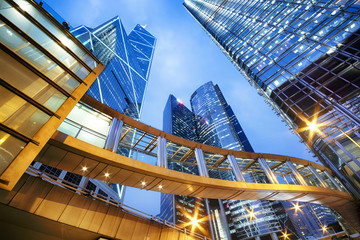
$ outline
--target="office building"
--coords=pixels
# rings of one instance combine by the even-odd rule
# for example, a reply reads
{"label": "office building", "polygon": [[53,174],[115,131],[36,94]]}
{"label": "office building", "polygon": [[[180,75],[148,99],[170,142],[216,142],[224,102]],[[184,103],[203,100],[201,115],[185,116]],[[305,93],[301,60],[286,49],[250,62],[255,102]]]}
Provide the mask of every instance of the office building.
{"label": "office building", "polygon": [[[185,227],[191,231],[192,229],[207,236],[211,236],[211,233],[209,224],[208,213],[204,199],[191,197],[167,194],[161,193],[161,199],[160,212],[159,217],[168,221]],[[170,95],[166,104],[163,115],[163,131],[167,132],[180,137],[193,141],[197,141],[196,124],[195,115],[178,99],[174,96]],[[179,160],[170,160],[167,162],[168,168],[174,170],[191,174],[200,175],[197,166],[192,164],[183,164],[178,161]],[[193,229],[192,224],[187,224],[195,218],[201,220],[199,223],[200,227]]]}
{"label": "office building", "polygon": [[91,50],[106,67],[102,73],[88,91],[87,94],[102,103],[110,107],[135,119],[140,119],[141,112],[150,71],[156,42],[156,38],[149,33],[144,27],[138,25],[127,35],[119,17],[115,17],[93,29],[82,25],[74,29],[72,32],[81,42]]}
{"label": "office building", "polygon": [[359,30],[359,12],[360,6],[358,1],[338,1],[332,0],[323,2],[315,1],[272,1],[224,0],[220,1],[206,0],[184,0],[184,6],[189,12],[218,45],[249,81],[287,123],[290,127],[315,154],[324,165],[332,169],[341,179],[354,196],[360,198],[360,166],[359,155],[360,151],[359,142],[359,90],[360,82],[359,53],[359,43],[360,39]]}
{"label": "office building", "polygon": [[[127,35],[119,17],[115,17],[95,28],[83,26],[76,27],[70,32],[94,53],[102,63],[106,65],[104,70],[89,89],[86,94],[100,102],[122,113],[135,119],[140,119],[141,112],[153,56],[156,40],[153,36],[140,25],[135,26],[129,35]],[[79,138],[96,146],[109,149],[106,136],[111,129],[115,130],[120,128],[119,121],[112,121],[107,115],[91,111],[86,106],[78,104],[68,116],[58,130],[70,135]],[[103,196],[108,197],[123,202],[126,187],[115,184],[108,185],[115,191],[108,190],[110,189],[100,181],[93,179],[86,180],[82,177],[73,173],[67,173],[63,170],[59,176],[65,176],[65,179],[72,179],[74,184],[78,184],[92,190],[96,193],[101,192]],[[117,147],[112,146],[113,150],[129,156],[130,151],[121,147]],[[77,131],[81,128],[88,131]],[[49,171],[47,166],[44,171]],[[92,131],[97,128],[96,132]]]}
{"label": "office building", "polygon": [[[294,215],[293,210],[296,203],[275,201],[245,201],[204,199],[204,211],[199,212],[200,218],[206,219],[205,215],[209,214],[208,220],[215,239],[234,239],[269,238],[276,239],[280,237],[285,230],[294,237],[298,239],[315,239],[322,236],[321,230],[322,222],[320,218],[327,218],[327,224],[338,224],[328,208],[316,205],[301,203],[301,210]],[[209,81],[200,87],[192,94],[190,102],[192,108],[192,112],[178,99],[171,94],[164,110],[163,127],[165,131],[183,138],[222,148],[252,152],[254,151],[230,106],[226,101],[218,86]],[[191,164],[191,160],[168,160],[168,169],[199,175],[207,175],[212,178],[236,181],[238,180],[229,165],[229,160],[211,156],[205,152],[207,172],[203,173],[195,166]],[[195,198],[192,198],[162,194],[161,211],[160,216],[176,223],[182,222],[184,218],[189,221],[195,211],[188,206],[194,206]],[[260,166],[242,172],[245,182],[269,182],[266,176],[261,170]],[[250,211],[256,213],[256,219],[251,219]],[[191,214],[184,217],[182,208]],[[314,209],[322,213],[322,217],[316,215]]]}
{"label": "office building", "polygon": [[[208,82],[196,90],[191,97],[192,112],[178,99],[172,95],[170,95],[164,111],[163,127],[165,131],[186,139],[228,149],[253,151],[249,142],[231,108],[226,102],[218,86]],[[246,238],[268,233],[268,224],[265,224],[261,221],[250,223],[246,209],[255,209],[258,213],[263,206],[260,201],[243,201],[244,205],[239,206],[240,201],[225,201],[224,204],[219,200],[198,199],[185,197],[162,194],[162,205],[169,206],[170,199],[174,207],[169,209],[163,208],[162,215],[165,215],[172,210],[175,223],[183,221],[183,208],[190,212],[189,217],[193,217],[195,210],[188,207],[194,205],[195,200],[204,202],[203,206],[199,212],[199,218],[205,219],[208,214],[208,220],[211,227],[206,230],[211,230],[213,235],[217,239],[230,239],[231,235],[242,238]],[[168,168],[201,176],[201,172],[195,166],[177,161],[168,160]],[[207,173],[210,177],[231,180],[235,180],[235,176],[230,169],[220,170],[211,167],[207,169]],[[270,223],[276,231],[281,228],[273,211],[268,209],[268,216],[277,223]],[[240,221],[246,223],[240,228],[233,221],[239,217],[239,215],[244,215]],[[215,156],[212,161],[208,162],[209,167],[220,162]],[[229,209],[229,204],[236,205],[235,209]],[[224,166],[228,161],[222,160]],[[239,208],[243,210],[242,214],[239,213]],[[238,214],[230,215],[235,212],[238,212]]]}

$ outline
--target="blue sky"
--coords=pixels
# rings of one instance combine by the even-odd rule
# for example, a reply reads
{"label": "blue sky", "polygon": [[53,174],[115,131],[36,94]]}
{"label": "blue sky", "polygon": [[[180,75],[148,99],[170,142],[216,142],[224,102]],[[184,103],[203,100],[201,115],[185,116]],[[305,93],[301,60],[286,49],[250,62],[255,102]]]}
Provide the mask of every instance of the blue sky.
{"label": "blue sky", "polygon": [[[256,152],[272,153],[292,156],[315,161],[296,135],[292,134],[286,126],[265,101],[240,73],[210,38],[200,26],[190,15],[182,5],[182,0],[50,0],[46,0],[48,4],[73,26],[84,25],[95,27],[113,17],[119,15],[128,34],[136,24],[146,25],[146,29],[157,38],[157,43],[142,114],[142,122],[162,130],[162,113],[169,94],[173,94],[189,107],[189,100],[192,93],[205,82],[212,81],[219,86],[230,106],[231,105],[251,144]],[[139,209],[154,215],[158,214],[160,201],[159,194],[136,189],[128,188],[126,192],[125,203]]]}

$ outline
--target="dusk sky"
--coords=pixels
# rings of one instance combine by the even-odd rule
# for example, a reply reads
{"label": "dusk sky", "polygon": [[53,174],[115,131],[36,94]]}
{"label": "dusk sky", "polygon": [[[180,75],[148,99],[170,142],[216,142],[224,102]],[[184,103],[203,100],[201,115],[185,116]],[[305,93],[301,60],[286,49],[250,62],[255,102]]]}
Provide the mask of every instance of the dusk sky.
{"label": "dusk sky", "polygon": [[[81,25],[95,27],[115,16],[119,15],[128,34],[136,24],[146,25],[146,29],[157,38],[157,42],[146,94],[141,121],[162,130],[162,113],[169,94],[173,94],[189,107],[189,100],[192,93],[203,84],[209,81],[218,84],[226,99],[233,109],[249,140],[256,152],[271,153],[296,157],[315,161],[304,145],[299,142],[299,138],[290,132],[289,128],[281,120],[265,101],[248,82],[199,25],[191,16],[182,5],[183,0],[60,0],[46,0],[48,4],[74,27]],[[124,203],[146,212],[155,215],[159,212],[160,198],[158,193],[142,190],[127,188]]]}

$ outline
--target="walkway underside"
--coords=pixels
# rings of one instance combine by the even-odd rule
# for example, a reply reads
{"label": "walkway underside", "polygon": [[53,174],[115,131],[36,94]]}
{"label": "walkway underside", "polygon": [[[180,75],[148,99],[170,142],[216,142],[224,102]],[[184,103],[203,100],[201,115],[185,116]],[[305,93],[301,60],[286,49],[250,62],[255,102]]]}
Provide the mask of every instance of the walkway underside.
{"label": "walkway underside", "polygon": [[[325,205],[336,210],[340,214],[358,231],[360,231],[360,223],[357,205],[349,194],[341,191],[311,186],[238,182],[202,177],[171,170],[142,162],[99,148],[87,143],[59,132],[56,132],[46,146],[35,160],[50,166],[88,177],[123,185],[149,190],[178,195],[217,199],[254,200],[275,200],[308,202]],[[86,171],[82,170],[84,166],[88,169]]]}
{"label": "walkway underside", "polygon": [[189,240],[204,239],[199,237],[197,238],[182,231],[184,229],[176,229],[149,219],[139,216],[114,204],[108,203],[104,201],[94,200],[94,198],[80,194],[81,190],[77,192],[60,187],[49,181],[52,178],[47,178],[47,182],[40,178],[24,174],[11,192],[0,189],[0,219],[1,239],[54,240],[72,240],[101,239],[127,239],[131,240],[146,239],[170,240],[175,239],[183,240],[187,239]]}

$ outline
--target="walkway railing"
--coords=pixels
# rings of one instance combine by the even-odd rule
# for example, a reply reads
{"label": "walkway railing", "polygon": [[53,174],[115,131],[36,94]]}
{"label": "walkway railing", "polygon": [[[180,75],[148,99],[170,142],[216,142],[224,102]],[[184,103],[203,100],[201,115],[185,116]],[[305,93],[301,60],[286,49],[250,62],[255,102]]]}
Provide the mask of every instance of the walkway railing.
{"label": "walkway railing", "polygon": [[[219,199],[258,200],[276,200],[310,202],[328,206],[338,211],[344,218],[353,223],[353,227],[360,228],[360,220],[356,212],[352,210],[358,207],[351,196],[340,182],[329,169],[316,163],[292,157],[278,155],[236,151],[209,146],[186,140],[164,132],[125,116],[85,96],[84,102],[107,115],[113,117],[113,124],[110,128],[104,150],[59,132],[54,134],[47,147],[35,160],[50,166],[92,178],[123,185],[172,194],[197,197]],[[144,159],[149,158],[155,160],[153,165],[135,160],[137,155]]]}
{"label": "walkway railing", "polygon": [[26,172],[26,173],[32,176],[41,178],[43,180],[53,184],[70,190],[82,195],[87,196],[91,196],[92,198],[107,204],[109,204],[117,208],[121,208],[124,211],[147,220],[156,222],[160,224],[165,225],[175,230],[183,233],[192,237],[196,239],[205,239],[203,240],[210,239],[205,236],[195,232],[191,232],[185,228],[183,228],[173,223],[167,221],[158,217],[154,216],[112,199],[108,197],[85,188],[51,174],[40,170],[30,166],[29,167]]}

